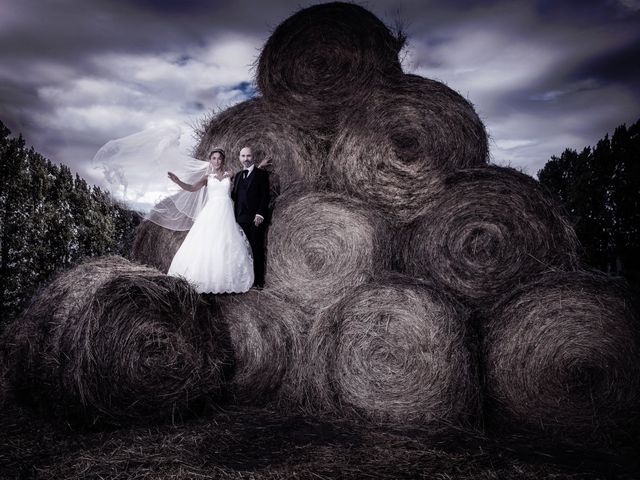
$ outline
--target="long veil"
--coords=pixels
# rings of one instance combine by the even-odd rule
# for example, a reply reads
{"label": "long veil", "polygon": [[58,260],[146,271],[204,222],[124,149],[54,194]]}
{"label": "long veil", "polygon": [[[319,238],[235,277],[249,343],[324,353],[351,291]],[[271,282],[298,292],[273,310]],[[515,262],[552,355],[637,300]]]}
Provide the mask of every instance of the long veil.
{"label": "long veil", "polygon": [[185,153],[185,146],[181,143],[182,129],[175,125],[150,128],[128,136],[110,141],[100,148],[93,158],[92,167],[101,172],[113,196],[138,209],[147,210],[145,218],[163,227],[173,230],[189,230],[207,200],[207,188],[202,188],[195,192],[188,192],[181,189],[167,178],[167,172],[172,171],[183,181],[190,184],[194,183],[208,173],[209,163],[194,158]]}

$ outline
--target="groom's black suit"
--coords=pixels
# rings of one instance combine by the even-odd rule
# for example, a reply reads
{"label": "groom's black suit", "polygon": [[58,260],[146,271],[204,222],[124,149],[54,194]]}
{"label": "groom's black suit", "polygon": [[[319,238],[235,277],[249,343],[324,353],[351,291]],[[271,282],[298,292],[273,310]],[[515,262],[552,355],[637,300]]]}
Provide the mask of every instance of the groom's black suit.
{"label": "groom's black suit", "polygon": [[[234,202],[234,211],[236,220],[246,234],[252,250],[254,270],[254,285],[260,287],[264,286],[264,266],[265,260],[264,241],[270,193],[269,188],[269,174],[265,171],[254,167],[250,175],[245,178],[243,170],[234,177],[234,187],[232,193],[232,198]],[[256,214],[261,215],[265,220],[256,228],[254,221]]]}

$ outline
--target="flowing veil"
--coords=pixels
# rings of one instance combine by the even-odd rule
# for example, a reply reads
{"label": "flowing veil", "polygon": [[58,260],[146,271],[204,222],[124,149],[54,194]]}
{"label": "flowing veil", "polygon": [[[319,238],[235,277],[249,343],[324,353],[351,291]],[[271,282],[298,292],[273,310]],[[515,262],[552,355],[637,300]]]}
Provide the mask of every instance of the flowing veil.
{"label": "flowing veil", "polygon": [[182,231],[190,229],[207,200],[207,188],[202,188],[195,192],[188,192],[181,189],[167,178],[167,172],[172,171],[185,183],[195,183],[209,172],[209,163],[191,157],[184,152],[185,147],[181,143],[182,129],[175,125],[150,128],[125,137],[109,141],[97,151],[92,162],[93,168],[100,171],[113,196],[132,206],[145,210],[149,208],[145,218],[165,228]]}

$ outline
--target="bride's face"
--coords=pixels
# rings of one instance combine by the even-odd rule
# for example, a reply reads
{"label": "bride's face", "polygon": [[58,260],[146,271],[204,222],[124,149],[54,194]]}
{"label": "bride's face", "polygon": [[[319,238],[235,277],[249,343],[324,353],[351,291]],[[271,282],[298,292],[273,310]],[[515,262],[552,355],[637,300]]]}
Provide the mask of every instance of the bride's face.
{"label": "bride's face", "polygon": [[210,162],[211,166],[214,170],[218,170],[222,168],[223,164],[223,160],[221,154],[218,152],[213,152],[210,158]]}

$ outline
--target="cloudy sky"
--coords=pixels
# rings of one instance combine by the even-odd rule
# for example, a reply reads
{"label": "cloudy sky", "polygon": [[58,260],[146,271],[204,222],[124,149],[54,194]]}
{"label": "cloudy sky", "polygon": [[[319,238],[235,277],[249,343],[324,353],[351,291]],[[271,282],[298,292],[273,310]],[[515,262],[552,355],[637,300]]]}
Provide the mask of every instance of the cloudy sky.
{"label": "cloudy sky", "polygon": [[[93,155],[104,142],[159,124],[174,121],[186,129],[214,109],[225,108],[254,95],[252,66],[271,31],[283,20],[310,2],[280,0],[260,3],[243,0],[0,0],[0,118],[15,134],[22,133],[28,144],[55,162],[65,163],[96,184],[101,181],[89,167]],[[492,161],[519,167],[534,176],[551,155],[559,154],[567,147],[579,149],[592,144],[621,123],[631,124],[640,118],[640,0],[399,0],[360,2],[389,25],[402,24],[410,40],[403,54],[403,70],[444,82],[472,101],[491,135]]]}

